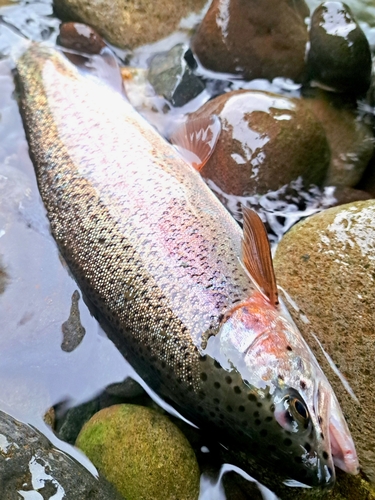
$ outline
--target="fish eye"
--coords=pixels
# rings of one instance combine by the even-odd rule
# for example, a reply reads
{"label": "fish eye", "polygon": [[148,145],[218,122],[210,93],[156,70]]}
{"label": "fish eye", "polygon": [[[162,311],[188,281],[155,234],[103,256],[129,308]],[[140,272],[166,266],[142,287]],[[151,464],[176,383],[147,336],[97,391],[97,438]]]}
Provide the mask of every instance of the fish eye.
{"label": "fish eye", "polygon": [[292,398],[294,399],[290,400],[290,405],[293,412],[294,413],[301,419],[306,420],[308,419],[309,415],[306,405],[302,402],[296,398]]}
{"label": "fish eye", "polygon": [[300,430],[308,428],[310,421],[309,413],[306,405],[302,400],[294,396],[288,394],[283,397],[281,401],[277,404],[275,411],[275,417],[278,422],[284,429],[294,433]]}

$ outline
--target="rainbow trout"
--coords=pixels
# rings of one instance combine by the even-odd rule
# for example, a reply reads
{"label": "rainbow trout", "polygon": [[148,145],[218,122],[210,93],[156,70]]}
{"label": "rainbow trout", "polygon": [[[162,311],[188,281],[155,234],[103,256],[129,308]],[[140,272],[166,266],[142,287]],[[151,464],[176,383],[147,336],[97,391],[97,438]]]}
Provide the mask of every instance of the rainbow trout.
{"label": "rainbow trout", "polygon": [[280,312],[267,236],[259,217],[250,210],[245,212],[244,233],[207,187],[196,170],[137,113],[122,95],[101,82],[86,78],[56,50],[34,45],[18,61],[18,71],[22,113],[41,195],[47,210],[53,235],[76,280],[111,338],[146,382],[160,394],[172,401],[176,408],[202,428],[217,429],[216,437],[220,442],[246,456],[249,473],[272,485],[272,478],[300,481],[306,485],[328,487],[335,481],[334,463],[348,472],[356,473],[358,465],[353,442],[333,391],[310,350],[297,330]]}

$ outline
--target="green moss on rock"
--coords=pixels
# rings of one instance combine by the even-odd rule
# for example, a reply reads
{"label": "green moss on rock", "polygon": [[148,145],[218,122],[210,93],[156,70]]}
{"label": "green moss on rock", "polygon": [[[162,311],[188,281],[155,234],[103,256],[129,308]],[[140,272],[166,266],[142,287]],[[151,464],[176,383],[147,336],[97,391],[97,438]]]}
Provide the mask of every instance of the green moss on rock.
{"label": "green moss on rock", "polygon": [[199,493],[199,482],[200,474],[195,455],[187,440],[177,427],[165,416],[151,409],[135,405],[123,405],[110,406],[96,414],[86,423],[78,437],[76,444],[90,459],[102,474],[129,500],[197,500]]}

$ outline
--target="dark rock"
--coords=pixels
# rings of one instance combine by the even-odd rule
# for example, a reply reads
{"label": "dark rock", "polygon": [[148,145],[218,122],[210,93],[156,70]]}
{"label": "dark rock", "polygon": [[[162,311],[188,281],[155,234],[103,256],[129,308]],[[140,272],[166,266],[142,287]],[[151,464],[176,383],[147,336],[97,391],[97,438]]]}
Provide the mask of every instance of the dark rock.
{"label": "dark rock", "polygon": [[301,100],[283,97],[263,92],[251,91],[235,91],[220,96],[207,103],[196,112],[190,115],[189,119],[204,116],[217,115],[221,121],[222,129],[213,154],[201,171],[203,177],[211,180],[226,193],[238,195],[248,195],[261,194],[278,189],[301,176],[306,186],[323,182],[329,162],[330,152],[323,127]]}
{"label": "dark rock", "polygon": [[371,194],[373,198],[374,196],[375,198],[375,157],[372,157],[367,167],[361,180],[356,187],[359,189],[364,190]]}
{"label": "dark rock", "polygon": [[66,500],[119,500],[123,498],[107,483],[102,478],[98,479],[91,475],[86,468],[64,453],[53,447],[49,440],[34,428],[18,421],[3,412],[0,412],[0,500],[14,500],[20,498],[50,498],[57,493],[59,498]]}
{"label": "dark rock", "polygon": [[371,75],[371,56],[369,44],[366,37],[353,16],[348,6],[341,2],[329,1],[322,4],[315,10],[311,20],[310,37],[310,47],[307,60],[309,78],[324,87],[340,92],[345,92],[357,95],[365,93],[369,87]]}
{"label": "dark rock", "polygon": [[76,349],[83,339],[85,332],[85,328],[81,325],[80,314],[78,304],[80,297],[78,290],[75,290],[72,296],[72,303],[71,308],[70,315],[67,321],[62,324],[63,341],[61,345],[61,349],[66,352],[71,352]]}
{"label": "dark rock", "polygon": [[372,156],[374,149],[374,138],[372,127],[362,119],[360,121],[356,108],[348,103],[342,102],[339,95],[325,92],[319,89],[315,89],[317,90],[315,98],[305,99],[306,104],[321,123],[326,133],[331,152],[331,159],[330,164],[325,181],[326,185],[354,186],[359,182]]}
{"label": "dark rock", "polygon": [[131,399],[140,396],[145,393],[145,392],[141,385],[130,377],[128,377],[122,382],[114,383],[106,387],[106,391],[109,395],[125,399]]}
{"label": "dark rock", "polygon": [[178,44],[169,51],[155,55],[150,62],[148,78],[157,93],[164,96],[173,106],[182,106],[198,95],[204,90],[205,86],[201,79],[194,74],[188,65],[184,57],[187,48],[182,44]]}
{"label": "dark rock", "polygon": [[60,439],[69,443],[74,444],[83,426],[100,408],[99,397],[90,401],[69,409],[65,413],[63,416],[58,419],[56,430]]}
{"label": "dark rock", "polygon": [[[299,223],[288,232],[278,245],[274,261],[275,270],[279,285],[286,290],[300,310],[289,309],[303,336],[308,342],[335,391],[347,420],[356,446],[361,468],[371,481],[375,483],[375,441],[373,429],[375,378],[374,360],[375,354],[375,289],[374,285],[375,269],[375,199],[340,206],[326,210]],[[318,336],[323,346],[346,379],[359,401],[359,405],[345,389],[341,381],[332,369],[317,343],[314,334]],[[359,495],[349,497],[358,500]]]}
{"label": "dark rock", "polygon": [[99,34],[92,28],[84,24],[78,23],[70,22],[68,23],[64,23],[60,25],[59,42],[63,47],[70,49],[89,54],[99,54],[101,50],[105,47],[105,43]]}
{"label": "dark rock", "polygon": [[348,187],[339,186],[332,188],[332,196],[336,201],[330,206],[337,206],[358,201],[363,201],[368,200],[374,198],[371,194],[361,190]]}
{"label": "dark rock", "polygon": [[53,0],[54,9],[58,17],[65,21],[74,21],[88,24],[98,31],[98,33],[111,43],[122,48],[133,48],[159,40],[174,32],[179,27],[180,20],[193,12],[198,13],[204,6],[206,0],[161,0],[157,2],[146,0],[99,0],[92,2],[85,0]]}
{"label": "dark rock", "polygon": [[308,13],[308,8],[303,0],[294,1],[284,0],[264,0],[260,2],[256,0],[214,0],[197,31],[192,41],[192,47],[203,66],[211,70],[241,75],[245,79],[265,78],[271,80],[276,77],[280,76],[300,81],[305,70],[305,48],[308,38],[307,29],[303,19]]}

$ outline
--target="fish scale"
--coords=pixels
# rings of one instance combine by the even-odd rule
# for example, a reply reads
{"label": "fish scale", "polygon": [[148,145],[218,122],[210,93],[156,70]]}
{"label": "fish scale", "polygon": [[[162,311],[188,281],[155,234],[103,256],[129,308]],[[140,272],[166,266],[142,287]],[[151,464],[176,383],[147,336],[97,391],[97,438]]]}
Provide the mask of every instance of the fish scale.
{"label": "fish scale", "polygon": [[[34,45],[22,56],[17,65],[23,118],[40,191],[50,222],[53,235],[64,258],[109,336],[149,385],[174,403],[181,412],[206,429],[216,425],[221,440],[246,456],[245,465],[249,471],[277,488],[281,479],[291,477],[316,485],[329,486],[335,480],[328,440],[323,438],[318,417],[312,414],[308,426],[295,437],[292,429],[285,428],[275,419],[275,410],[285,400],[276,398],[289,388],[283,381],[288,376],[293,388],[289,392],[299,397],[300,377],[306,375],[305,393],[316,391],[314,378],[309,371],[319,370],[314,359],[304,364],[305,374],[289,370],[306,352],[307,347],[277,310],[257,292],[241,261],[242,232],[237,224],[206,186],[196,171],[138,115],[123,97],[99,82],[83,76],[55,50]],[[280,331],[275,344],[280,350],[280,361],[274,354],[266,337],[255,346],[263,366],[258,366],[245,342],[269,326]],[[252,328],[243,330],[244,321],[255,322]],[[261,313],[257,316],[250,312],[261,304]],[[231,332],[232,321],[238,332]]]}

